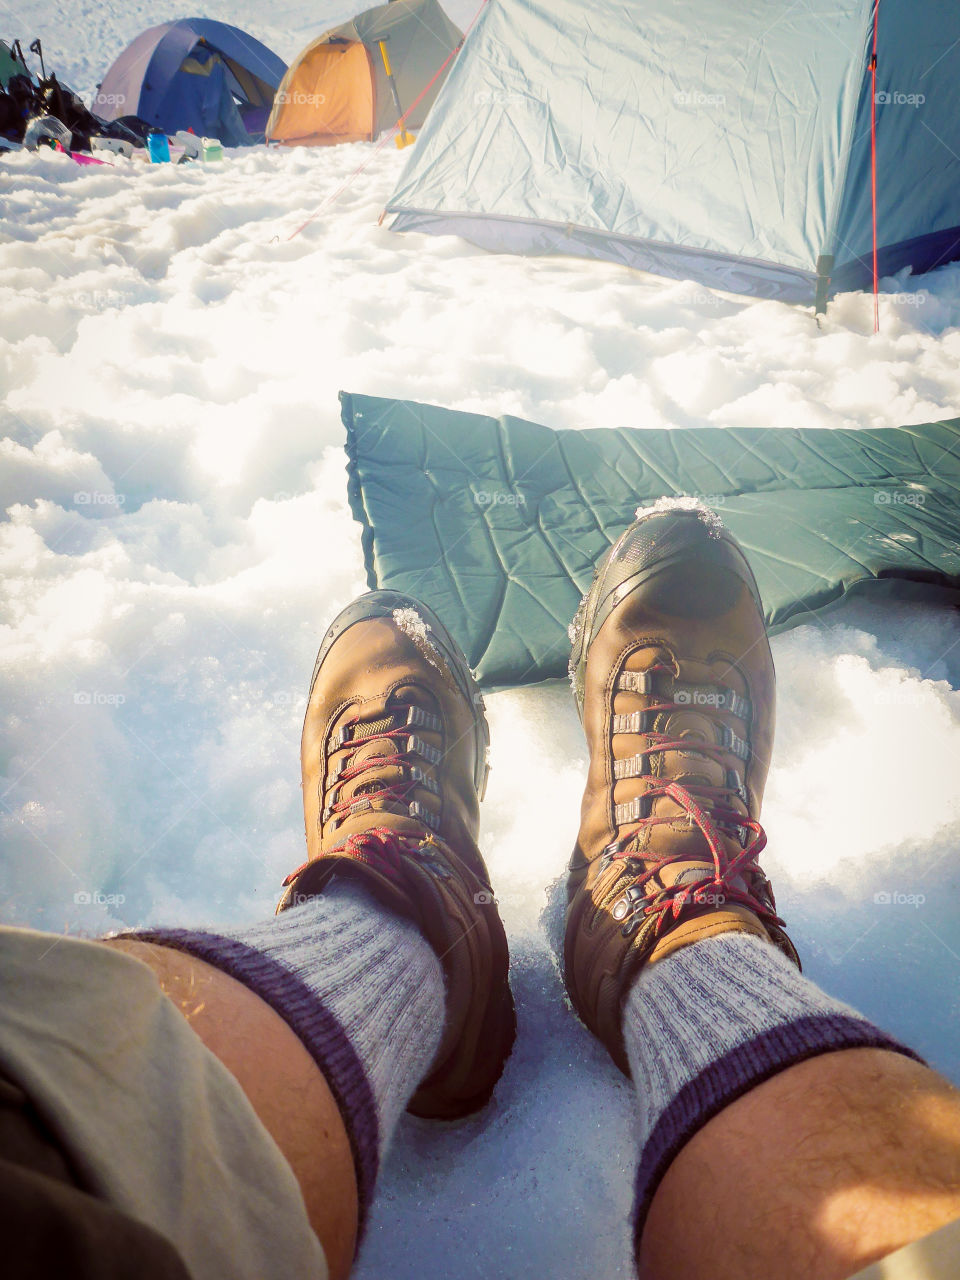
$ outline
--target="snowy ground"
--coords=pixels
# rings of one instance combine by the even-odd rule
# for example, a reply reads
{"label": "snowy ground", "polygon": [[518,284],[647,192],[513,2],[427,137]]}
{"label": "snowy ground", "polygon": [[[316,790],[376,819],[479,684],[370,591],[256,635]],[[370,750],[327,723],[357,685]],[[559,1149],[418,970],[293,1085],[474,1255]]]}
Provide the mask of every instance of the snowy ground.
{"label": "snowy ground", "polygon": [[[376,220],[404,159],[392,148],[358,146],[318,152],[234,154],[219,168],[77,167],[64,157],[13,156],[0,162],[0,382],[5,392],[1,470],[0,809],[4,848],[0,906],[3,921],[79,933],[144,922],[216,925],[270,913],[282,878],[302,857],[297,747],[307,682],[322,626],[364,584],[358,535],[346,508],[337,390],[415,398],[482,412],[509,412],[561,427],[734,425],[882,426],[954,414],[960,405],[960,267],[887,286],[877,338],[866,296],[841,297],[821,332],[803,309],[736,298],[599,264],[487,256],[456,240],[393,235]],[[960,903],[957,846],[960,829],[960,632],[954,612],[858,607],[774,641],[780,681],[778,748],[765,813],[774,886],[810,975],[902,1035],[960,1083]],[[497,1277],[630,1275],[627,1223],[634,1149],[630,1089],[565,1007],[541,912],[573,842],[585,761],[582,736],[565,686],[498,693],[489,699],[494,762],[482,836],[512,942],[521,1038],[493,1104],[480,1119],[451,1129],[409,1121],[394,1146],[358,1275]],[[68,15],[75,29],[87,8],[96,33],[57,65],[86,89],[146,18],[138,11],[73,3]],[[303,6],[247,25],[289,56],[312,31]],[[289,234],[366,160],[370,168],[299,237]],[[35,19],[9,34],[43,34],[66,49],[64,7],[51,9],[46,32]],[[221,3],[209,15],[243,20]]]}

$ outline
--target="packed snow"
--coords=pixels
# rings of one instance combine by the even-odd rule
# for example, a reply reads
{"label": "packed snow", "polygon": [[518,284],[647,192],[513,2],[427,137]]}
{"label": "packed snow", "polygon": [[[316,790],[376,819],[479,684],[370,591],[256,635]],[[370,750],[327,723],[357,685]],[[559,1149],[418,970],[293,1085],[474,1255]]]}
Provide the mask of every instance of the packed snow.
{"label": "packed snow", "polygon": [[[411,398],[476,412],[513,414],[561,427],[722,425],[864,427],[917,423],[957,413],[960,405],[960,266],[885,282],[877,337],[869,296],[842,296],[820,329],[807,309],[746,299],[593,262],[489,256],[456,239],[394,235],[377,220],[405,160],[393,147],[361,144],[325,150],[229,152],[222,166],[79,166],[53,153],[8,155],[0,161],[0,357],[5,395],[0,467],[2,587],[2,920],[84,935],[141,922],[215,926],[270,914],[283,876],[303,859],[297,744],[309,677],[322,628],[365,585],[359,534],[347,508],[338,390]],[[563,682],[489,696],[493,767],[481,834],[512,946],[520,1039],[492,1105],[478,1118],[452,1127],[405,1120],[382,1180],[357,1276],[629,1277],[629,1213],[636,1148],[630,1087],[566,1007],[550,941],[557,920],[554,892],[576,832],[586,752],[568,686]],[[764,815],[770,841],[766,864],[809,975],[904,1038],[960,1083],[960,880],[956,850],[960,829],[960,632],[954,610],[856,604],[774,640],[779,676],[778,744]],[[45,1],[4,19],[9,37],[43,35],[48,62],[88,96],[113,57],[139,29],[165,16],[143,6]],[[298,3],[269,11],[220,1],[206,13],[245,26],[285,56],[351,9]],[[471,6],[449,6],[462,23]]]}

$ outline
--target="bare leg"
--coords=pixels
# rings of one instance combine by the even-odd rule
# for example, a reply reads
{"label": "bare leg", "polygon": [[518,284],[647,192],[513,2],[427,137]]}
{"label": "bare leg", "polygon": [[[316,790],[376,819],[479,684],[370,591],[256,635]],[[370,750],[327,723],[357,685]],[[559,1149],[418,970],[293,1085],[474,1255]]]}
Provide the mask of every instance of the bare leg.
{"label": "bare leg", "polygon": [[802,1280],[844,1280],[872,1262],[960,1216],[960,1093],[936,1073],[901,1055],[878,1049],[852,1049],[823,1055],[791,1067],[747,1093],[708,1122],[677,1155],[656,1192],[643,1235],[638,1265],[641,1280],[769,1280],[770,1276]]}
{"label": "bare leg", "polygon": [[357,1186],[349,1140],[332,1093],[306,1048],[274,1010],[235,979],[206,963],[172,949],[125,939],[113,939],[104,943],[124,952],[151,967],[164,991],[188,1021],[192,1029],[237,1079],[262,1123],[274,1139],[298,1180],[312,1227],[323,1245],[332,1280],[345,1280],[353,1260],[358,1218]]}

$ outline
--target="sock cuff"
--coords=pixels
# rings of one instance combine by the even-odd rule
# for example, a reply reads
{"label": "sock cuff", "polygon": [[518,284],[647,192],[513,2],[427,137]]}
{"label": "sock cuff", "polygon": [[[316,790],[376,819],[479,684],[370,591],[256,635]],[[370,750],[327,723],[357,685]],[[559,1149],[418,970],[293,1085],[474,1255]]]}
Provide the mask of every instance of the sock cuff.
{"label": "sock cuff", "polygon": [[123,935],[136,940],[172,948],[196,957],[235,978],[275,1010],[305,1046],[328,1083],[340,1111],[349,1140],[357,1176],[359,1211],[359,1239],[366,1224],[379,1167],[380,1129],[376,1099],[362,1062],[337,1017],[302,979],[270,955],[243,942],[214,933],[184,929],[152,929]]}
{"label": "sock cuff", "polygon": [[922,1062],[921,1057],[853,1009],[823,992],[767,941],[738,932],[701,940],[644,969],[628,994],[623,1015],[624,1036],[640,1106],[643,1143],[637,1175],[634,1230],[637,1249],[653,1196],[673,1160],[687,1143],[714,1116],[756,1086],[789,1067],[824,1053],[857,1048],[875,1048],[896,1052]]}
{"label": "sock cuff", "polygon": [[918,1054],[858,1015],[816,1014],[770,1028],[751,1039],[739,1044],[701,1070],[698,1075],[683,1086],[659,1116],[643,1147],[637,1173],[635,1202],[634,1241],[637,1252],[652,1199],[670,1164],[692,1137],[714,1116],[759,1084],[791,1066],[825,1053],[854,1048],[876,1048],[896,1052],[923,1062]]}

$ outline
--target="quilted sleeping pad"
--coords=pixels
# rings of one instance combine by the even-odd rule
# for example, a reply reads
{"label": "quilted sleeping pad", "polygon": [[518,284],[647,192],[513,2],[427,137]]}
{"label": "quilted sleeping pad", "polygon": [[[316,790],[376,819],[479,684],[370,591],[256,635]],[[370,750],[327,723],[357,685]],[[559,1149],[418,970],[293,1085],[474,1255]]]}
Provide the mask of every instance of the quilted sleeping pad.
{"label": "quilted sleeping pad", "polygon": [[556,430],[521,419],[451,411],[435,406],[341,392],[342,417],[346,428],[351,508],[360,523],[369,585],[412,593],[439,614],[463,648],[483,687],[534,682],[564,675],[569,652],[567,629],[598,560],[640,508],[666,496],[690,495],[713,507],[741,542],[757,577],[770,630],[812,619],[851,591],[960,604],[960,419],[904,427],[859,430],[734,428]]}

